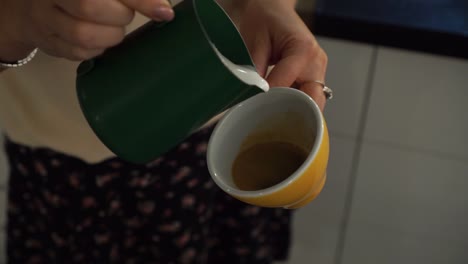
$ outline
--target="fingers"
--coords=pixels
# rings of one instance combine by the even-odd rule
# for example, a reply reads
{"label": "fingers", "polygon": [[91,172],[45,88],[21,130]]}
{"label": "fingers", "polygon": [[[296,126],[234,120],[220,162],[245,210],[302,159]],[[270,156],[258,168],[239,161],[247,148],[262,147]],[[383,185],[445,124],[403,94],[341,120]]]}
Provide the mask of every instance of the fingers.
{"label": "fingers", "polygon": [[83,21],[66,13],[61,9],[56,6],[51,5],[48,9],[44,9],[43,12],[36,12],[36,21],[40,21],[43,23],[36,27],[36,30],[30,31],[31,35],[35,41],[35,46],[39,47],[48,54],[73,60],[85,60],[96,56],[100,54],[107,48],[117,44],[124,38],[125,31],[124,27],[118,26],[110,26]]}
{"label": "fingers", "polygon": [[289,48],[284,50],[280,57],[280,59],[268,77],[269,84],[273,87],[290,87],[293,83],[297,84],[299,89],[312,97],[323,111],[326,102],[326,98],[322,86],[314,81],[316,80],[324,82],[325,80],[326,70],[328,59],[325,53],[315,40],[316,39],[308,39],[306,40],[297,40],[289,45]]}
{"label": "fingers", "polygon": [[307,65],[298,77],[297,81],[299,85],[299,89],[307,94],[313,98],[323,112],[326,102],[326,96],[323,90],[323,86],[315,81],[319,81],[325,83],[326,71],[327,66],[328,62],[328,58],[325,52],[317,45],[309,53],[309,59]]}
{"label": "fingers", "polygon": [[256,68],[258,72],[261,76],[266,76],[269,64],[271,49],[271,44],[267,42],[269,36],[260,36],[261,32],[255,32],[255,34],[250,34],[252,32],[247,32],[248,34],[244,34],[244,38],[249,51],[252,57],[252,59],[255,63]]}
{"label": "fingers", "polygon": [[81,20],[79,20],[67,14],[60,10],[53,13],[54,17],[50,19],[50,23],[48,26],[48,30],[54,35],[56,35],[71,45],[80,47],[86,49],[104,49],[113,46],[122,41],[125,35],[125,31],[124,27],[116,26],[110,26],[88,22]]}
{"label": "fingers", "polygon": [[135,10],[157,20],[170,20],[175,16],[171,6],[166,0],[42,0],[33,2],[23,8],[25,15],[17,22],[21,27],[21,35],[26,36],[18,39],[27,44],[39,48],[49,54],[75,60],[84,60],[98,55],[108,48],[116,45],[124,39],[126,26],[133,20]]}
{"label": "fingers", "polygon": [[100,1],[92,0],[54,0],[55,4],[71,16],[85,21],[112,26],[126,26],[131,22],[134,16],[133,10],[116,0],[98,0]]}
{"label": "fingers", "polygon": [[296,81],[306,65],[306,60],[296,55],[291,55],[293,56],[288,56],[281,59],[272,70],[269,75],[267,79],[271,87],[289,87]]}
{"label": "fingers", "polygon": [[[123,4],[124,4],[130,8],[136,10],[144,15],[157,21],[171,21],[174,17],[174,12],[170,4],[167,0],[121,0]],[[92,1],[94,0],[89,0]]]}
{"label": "fingers", "polygon": [[323,87],[319,84],[311,81],[307,82],[305,82],[301,85],[300,85],[299,89],[307,94],[314,99],[314,100],[322,111],[323,111],[326,103],[326,97],[323,91]]}
{"label": "fingers", "polygon": [[41,50],[53,56],[66,58],[71,60],[80,61],[88,59],[96,56],[101,54],[105,49],[87,49],[77,46],[71,45],[69,42],[65,41],[56,35],[49,35],[45,40],[46,43],[43,43]]}

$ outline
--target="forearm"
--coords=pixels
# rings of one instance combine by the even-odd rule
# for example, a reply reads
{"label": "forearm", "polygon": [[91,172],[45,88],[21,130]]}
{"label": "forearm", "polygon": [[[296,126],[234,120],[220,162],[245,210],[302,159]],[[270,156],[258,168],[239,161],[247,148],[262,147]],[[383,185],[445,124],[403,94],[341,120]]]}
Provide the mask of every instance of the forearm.
{"label": "forearm", "polygon": [[245,10],[251,5],[256,5],[263,8],[262,6],[282,5],[286,8],[295,8],[297,0],[216,0],[221,7],[226,11],[237,26],[238,26]]}

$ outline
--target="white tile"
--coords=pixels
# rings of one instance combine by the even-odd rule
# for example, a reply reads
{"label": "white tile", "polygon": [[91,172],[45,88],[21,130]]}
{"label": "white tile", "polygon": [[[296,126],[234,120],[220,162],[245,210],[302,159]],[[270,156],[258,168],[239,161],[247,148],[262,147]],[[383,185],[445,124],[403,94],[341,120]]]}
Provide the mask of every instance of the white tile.
{"label": "white tile", "polygon": [[379,52],[368,118],[365,134],[366,138],[410,147],[440,152],[444,155],[459,159],[468,159],[468,152],[466,148],[468,144],[468,103],[468,60],[462,60],[385,48],[381,48]]}
{"label": "white tile", "polygon": [[315,256],[311,251],[311,249],[315,247],[313,245],[305,244],[297,244],[292,247],[291,253],[287,261],[286,262],[276,263],[277,264],[296,264],[313,263],[322,264],[331,263],[333,262],[324,261],[324,259],[320,257]]}
{"label": "white tile", "polygon": [[398,148],[389,148],[380,144],[365,143],[363,146],[354,194],[352,209],[346,236],[343,260],[343,264],[377,263],[381,264],[408,263],[416,264],[457,263],[468,263],[468,225],[468,176],[468,163],[464,162],[445,159],[431,153],[413,152],[404,151]]}
{"label": "white tile", "polygon": [[358,133],[358,126],[364,100],[366,85],[368,78],[372,55],[374,48],[369,45],[345,41],[322,37],[318,37],[318,42],[327,54],[329,59],[327,73],[326,84],[335,91],[333,101],[329,101],[325,110],[325,114],[330,130],[331,134],[346,135],[355,137]]}
{"label": "white tile", "polygon": [[327,264],[332,264],[334,259],[344,207],[346,191],[348,185],[352,162],[353,153],[355,144],[353,140],[342,138],[332,137],[330,142],[331,146],[330,160],[328,170],[327,182],[322,192],[317,199],[305,207],[296,211],[294,218],[294,231],[292,249],[292,259],[300,262],[290,262],[292,263],[304,263],[313,258],[314,263]]}

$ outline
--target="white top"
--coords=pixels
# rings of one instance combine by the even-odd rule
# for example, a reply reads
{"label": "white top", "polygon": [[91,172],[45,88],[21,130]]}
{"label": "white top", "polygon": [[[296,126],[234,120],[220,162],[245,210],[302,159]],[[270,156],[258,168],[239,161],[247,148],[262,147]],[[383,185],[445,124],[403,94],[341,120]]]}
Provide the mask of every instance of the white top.
{"label": "white top", "polygon": [[76,70],[78,63],[52,57],[39,51],[33,61],[22,67],[4,71],[0,75],[0,122],[7,136],[15,142],[33,147],[46,147],[78,157],[90,162],[96,162],[112,156],[111,152],[99,141],[90,128],[80,110],[75,88]]}
{"label": "white top", "polygon": [[[6,134],[12,141],[33,147],[45,147],[77,157],[91,163],[98,162],[114,156],[112,152],[103,145],[91,129],[80,110],[75,88],[76,70],[79,63],[49,56],[39,51],[33,61],[22,67],[4,71],[0,75],[0,127],[3,127]],[[132,30],[148,21],[147,19],[141,16],[137,16],[128,31]]]}
{"label": "white top", "polygon": [[[77,157],[90,163],[96,163],[115,156],[96,136],[85,119],[80,109],[75,87],[76,71],[79,63],[49,56],[43,52],[39,51],[34,59],[26,65],[0,73],[0,127],[3,127],[6,134],[12,141],[33,147],[41,147],[50,148],[69,155]],[[237,70],[236,75],[244,75],[242,79],[247,78],[249,83],[255,84],[264,89],[268,90],[268,83],[257,74],[241,67]],[[149,20],[140,15],[136,15],[134,21],[127,29],[128,33],[145,23]],[[218,120],[223,115],[219,114],[202,127],[207,126]],[[222,3],[227,8],[235,2],[219,0],[217,2]],[[183,0],[171,0],[174,6]],[[223,60],[224,64],[230,63]]]}

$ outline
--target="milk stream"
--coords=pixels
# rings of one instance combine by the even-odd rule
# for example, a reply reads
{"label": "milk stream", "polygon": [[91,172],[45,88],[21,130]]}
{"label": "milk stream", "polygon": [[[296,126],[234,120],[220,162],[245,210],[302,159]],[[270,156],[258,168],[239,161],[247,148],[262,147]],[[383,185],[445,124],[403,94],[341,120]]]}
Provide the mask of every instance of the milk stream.
{"label": "milk stream", "polygon": [[222,62],[234,75],[247,84],[256,86],[263,90],[266,92],[270,89],[268,82],[263,78],[258,73],[253,66],[247,66],[239,65],[235,64],[221,54],[217,48],[212,44],[211,44],[216,53]]}

